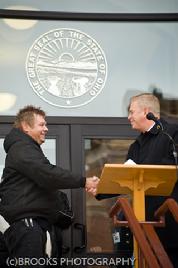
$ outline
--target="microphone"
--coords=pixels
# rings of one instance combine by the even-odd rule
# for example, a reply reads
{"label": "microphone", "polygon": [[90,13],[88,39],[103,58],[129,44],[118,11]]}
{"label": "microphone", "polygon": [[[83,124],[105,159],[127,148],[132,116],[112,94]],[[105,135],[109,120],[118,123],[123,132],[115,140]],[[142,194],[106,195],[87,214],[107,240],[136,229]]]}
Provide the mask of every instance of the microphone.
{"label": "microphone", "polygon": [[153,121],[161,127],[162,131],[164,130],[163,126],[160,120],[156,117],[154,115],[152,112],[149,112],[146,116],[146,117],[148,120],[152,120]]}
{"label": "microphone", "polygon": [[174,140],[170,135],[169,133],[165,132],[162,124],[160,120],[156,117],[154,115],[152,112],[149,112],[146,116],[147,119],[150,120],[154,121],[157,124],[161,127],[162,133],[166,135],[167,137],[168,135],[168,137],[172,143],[173,149],[173,154],[175,161],[176,169],[178,164],[177,161],[177,157],[176,144]]}

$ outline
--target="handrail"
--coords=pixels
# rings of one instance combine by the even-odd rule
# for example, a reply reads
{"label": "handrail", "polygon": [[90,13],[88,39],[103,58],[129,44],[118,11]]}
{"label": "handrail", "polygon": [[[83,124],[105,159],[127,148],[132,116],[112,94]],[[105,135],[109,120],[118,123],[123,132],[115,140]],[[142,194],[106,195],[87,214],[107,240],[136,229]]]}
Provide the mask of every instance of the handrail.
{"label": "handrail", "polygon": [[[160,267],[154,254],[147,240],[141,227],[141,226],[137,220],[132,208],[131,207],[127,199],[125,198],[118,198],[118,199],[115,204],[111,209],[110,213],[109,214],[112,219],[117,213],[117,212],[122,210],[124,213],[124,215],[128,222],[128,224],[127,224],[130,228],[134,236],[143,255],[149,268],[158,268]],[[117,222],[115,219],[115,224],[119,223],[119,219]]]}
{"label": "handrail", "polygon": [[146,223],[147,224],[143,224],[142,227],[153,251],[159,261],[161,267],[165,268],[163,267],[169,268],[167,267],[173,268],[173,266],[166,252],[163,247],[161,242],[160,241],[158,236],[154,229],[153,225]]}
{"label": "handrail", "polygon": [[169,210],[177,223],[178,221],[178,205],[176,201],[172,198],[168,198],[156,211],[154,215],[157,219],[163,218],[164,219],[165,217],[165,215]]}
{"label": "handrail", "polygon": [[[114,225],[121,226],[128,226],[132,232],[135,239],[137,241],[139,254],[138,257],[138,261],[139,267],[147,267],[154,268],[159,267],[174,268],[158,237],[153,227],[165,227],[165,215],[168,210],[173,214],[174,219],[178,222],[178,205],[175,200],[170,198],[166,200],[162,206],[154,213],[158,221],[138,221],[130,204],[127,198],[118,198],[115,204],[111,209],[109,215],[113,219]],[[126,219],[125,221],[118,220],[118,214],[122,211]],[[145,263],[148,266],[144,266]]]}

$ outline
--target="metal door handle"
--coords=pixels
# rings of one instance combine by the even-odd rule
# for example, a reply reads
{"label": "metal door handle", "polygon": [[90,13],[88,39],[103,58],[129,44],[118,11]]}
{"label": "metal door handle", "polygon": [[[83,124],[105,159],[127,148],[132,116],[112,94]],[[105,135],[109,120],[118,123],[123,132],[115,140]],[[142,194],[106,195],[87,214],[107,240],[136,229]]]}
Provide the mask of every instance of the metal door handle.
{"label": "metal door handle", "polygon": [[79,223],[75,223],[74,225],[74,229],[75,228],[80,230],[82,235],[81,242],[82,242],[81,246],[77,246],[74,248],[74,252],[79,253],[83,251],[86,247],[86,226],[83,224]]}

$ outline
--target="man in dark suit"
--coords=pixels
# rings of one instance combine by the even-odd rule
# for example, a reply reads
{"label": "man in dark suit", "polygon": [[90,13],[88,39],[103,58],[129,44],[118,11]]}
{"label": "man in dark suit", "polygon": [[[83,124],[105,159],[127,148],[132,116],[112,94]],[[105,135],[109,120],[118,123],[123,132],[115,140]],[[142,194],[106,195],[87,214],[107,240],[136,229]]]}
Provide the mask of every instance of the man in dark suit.
{"label": "man in dark suit", "polygon": [[[130,101],[128,118],[131,124],[132,128],[138,130],[140,134],[135,141],[130,147],[128,151],[127,160],[131,160],[138,164],[173,165],[177,164],[177,156],[175,152],[176,146],[178,143],[178,126],[169,124],[165,121],[160,118],[160,104],[158,98],[152,94],[144,93],[139,95],[132,97]],[[174,267],[178,267],[178,224],[174,220],[171,215],[167,214],[166,217],[166,228],[156,228],[159,237],[162,243],[174,266]],[[154,220],[154,213],[156,210],[168,197],[160,196],[146,196],[146,220]],[[172,199],[173,197],[178,203],[178,184],[177,182],[171,195]],[[153,116],[159,120],[153,120],[147,119],[147,115],[151,112]]]}

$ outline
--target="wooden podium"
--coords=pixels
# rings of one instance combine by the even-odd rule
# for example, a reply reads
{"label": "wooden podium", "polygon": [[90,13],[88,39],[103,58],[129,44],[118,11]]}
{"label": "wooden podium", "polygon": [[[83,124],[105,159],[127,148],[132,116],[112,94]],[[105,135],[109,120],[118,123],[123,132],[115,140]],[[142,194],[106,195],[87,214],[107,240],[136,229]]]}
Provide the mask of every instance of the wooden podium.
{"label": "wooden podium", "polygon": [[[97,194],[130,194],[132,197],[132,204],[135,215],[138,221],[145,221],[145,195],[161,195],[166,196],[170,195],[177,179],[176,171],[177,173],[176,167],[171,165],[139,165],[117,164],[105,164],[101,174],[100,181],[97,188]],[[138,268],[138,248],[136,242],[134,238],[134,256],[136,260],[134,267]]]}
{"label": "wooden podium", "polygon": [[172,191],[175,184],[177,178],[176,173],[176,167],[172,165],[139,165],[117,164],[105,164],[101,175],[97,190],[97,194],[132,194],[132,203],[134,211],[136,216],[139,221],[145,221],[145,195],[159,195],[168,196]]}

